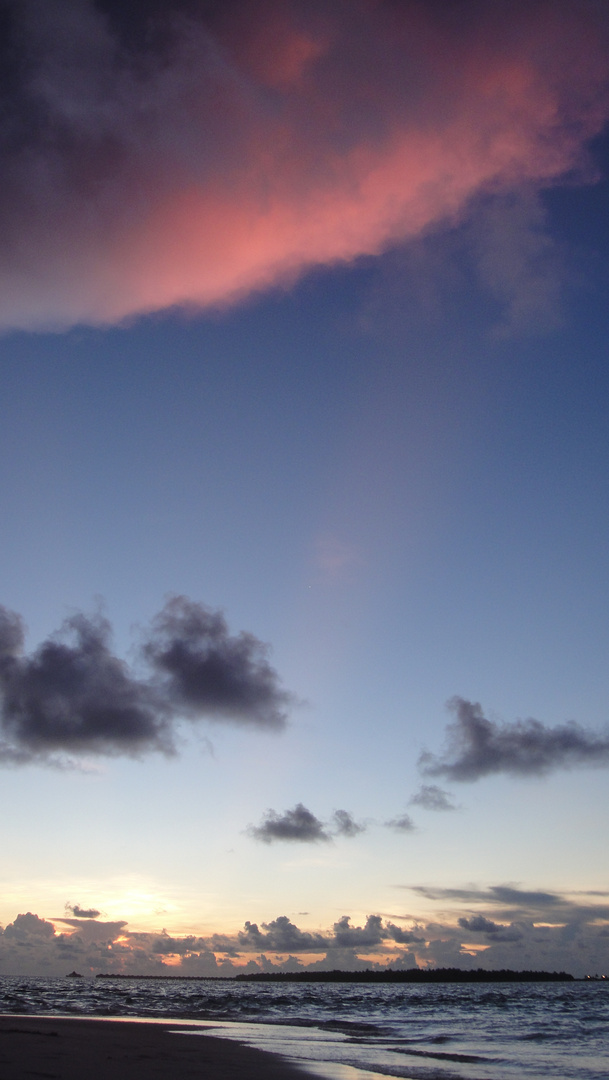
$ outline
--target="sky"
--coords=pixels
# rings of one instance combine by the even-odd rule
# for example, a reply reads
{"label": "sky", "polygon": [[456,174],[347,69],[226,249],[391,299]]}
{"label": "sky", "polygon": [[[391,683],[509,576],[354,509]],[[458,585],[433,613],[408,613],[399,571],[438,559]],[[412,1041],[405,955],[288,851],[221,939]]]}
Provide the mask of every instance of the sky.
{"label": "sky", "polygon": [[231,975],[243,970],[436,966],[565,970],[577,975],[609,971],[609,881],[607,876],[609,571],[609,304],[609,12],[598,0],[400,0],[137,0],[3,0],[0,225],[0,776],[0,974],[64,975],[67,971]]}

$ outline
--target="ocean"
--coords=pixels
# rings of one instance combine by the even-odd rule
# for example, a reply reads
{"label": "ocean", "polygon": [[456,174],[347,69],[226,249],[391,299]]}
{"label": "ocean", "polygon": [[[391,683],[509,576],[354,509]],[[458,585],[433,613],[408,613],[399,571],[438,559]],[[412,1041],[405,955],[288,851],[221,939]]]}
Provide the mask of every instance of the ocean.
{"label": "ocean", "polygon": [[0,979],[0,1012],[13,1014],[79,1016],[173,1020],[194,1022],[214,1034],[286,1056],[326,1080],[373,1080],[374,1076],[418,1080],[606,1080],[609,1075],[609,984],[603,982],[456,984],[379,984],[241,983],[230,980],[137,980],[4,977]]}

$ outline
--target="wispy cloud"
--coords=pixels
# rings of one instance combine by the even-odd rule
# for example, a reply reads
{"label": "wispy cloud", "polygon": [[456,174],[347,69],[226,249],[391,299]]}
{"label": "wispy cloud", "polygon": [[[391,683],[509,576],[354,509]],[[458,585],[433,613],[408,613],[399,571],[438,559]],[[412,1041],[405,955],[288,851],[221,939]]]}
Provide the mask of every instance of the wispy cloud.
{"label": "wispy cloud", "polygon": [[[558,922],[562,919],[568,921],[599,918],[609,919],[609,905],[605,903],[590,902],[584,903],[573,899],[574,894],[551,891],[520,888],[516,885],[505,884],[481,888],[470,886],[461,888],[428,886],[404,886],[409,890],[420,896],[453,908],[464,905],[477,907],[480,914],[480,908],[499,912],[501,917],[535,920],[546,919]],[[587,892],[586,896],[596,895]]]}
{"label": "wispy cloud", "polygon": [[450,794],[443,789],[436,785],[421,785],[418,791],[411,797],[410,802],[411,805],[419,806],[424,809],[435,811],[451,811],[457,808]]}
{"label": "wispy cloud", "polygon": [[412,819],[408,814],[405,813],[385,822],[386,827],[393,829],[395,831],[405,833],[414,831],[416,827]]}
{"label": "wispy cloud", "polygon": [[422,773],[431,777],[442,777],[451,781],[475,781],[485,776],[500,773],[523,776],[542,776],[556,770],[583,766],[588,767],[609,766],[609,733],[601,734],[584,728],[573,722],[550,728],[535,719],[519,720],[509,724],[490,721],[484,716],[480,704],[455,696],[447,705],[457,718],[447,726],[445,751],[441,757],[426,750],[420,757],[419,766]]}
{"label": "wispy cloud", "polygon": [[551,331],[561,326],[564,319],[564,287],[566,275],[562,253],[547,230],[546,214],[536,191],[525,189],[521,192],[495,197],[483,201],[470,228],[477,271],[483,287],[495,297],[501,314],[495,327],[496,336],[503,337],[525,333]]}
{"label": "wispy cloud", "polygon": [[366,825],[355,820],[352,814],[345,810],[340,809],[334,812],[333,819],[334,830],[336,835],[345,837],[352,838],[366,831]]}

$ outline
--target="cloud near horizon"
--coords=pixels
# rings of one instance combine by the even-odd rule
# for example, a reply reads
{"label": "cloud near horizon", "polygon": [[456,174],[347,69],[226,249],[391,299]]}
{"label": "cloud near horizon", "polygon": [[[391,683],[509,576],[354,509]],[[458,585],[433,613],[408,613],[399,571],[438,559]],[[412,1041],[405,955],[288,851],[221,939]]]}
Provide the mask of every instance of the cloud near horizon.
{"label": "cloud near horizon", "polygon": [[567,894],[538,892],[510,887],[434,889],[418,886],[412,890],[420,896],[443,903],[443,918],[424,922],[408,919],[409,925],[400,925],[373,912],[358,926],[345,914],[328,929],[301,929],[286,914],[259,925],[247,920],[242,930],[208,936],[152,931],[130,931],[126,922],[71,918],[47,920],[29,912],[19,915],[0,932],[0,963],[5,974],[64,974],[71,966],[88,974],[111,972],[130,974],[215,975],[234,976],[240,972],[313,970],[380,968],[390,966],[396,970],[428,965],[437,966],[564,970],[580,975],[609,963],[609,904],[596,902],[583,903]]}
{"label": "cloud near horizon", "polygon": [[503,724],[488,720],[483,714],[481,705],[456,696],[446,704],[457,718],[446,728],[446,747],[443,757],[424,750],[419,759],[419,770],[426,776],[444,778],[449,781],[472,782],[488,775],[503,773],[516,776],[544,776],[553,771],[578,767],[609,767],[609,733],[599,734],[571,722],[551,728],[534,719],[519,720],[511,724]]}
{"label": "cloud near horizon", "polygon": [[[354,969],[369,966],[359,955],[360,951],[378,953],[381,967],[385,956],[393,957],[398,964],[413,966],[414,960],[410,948],[425,941],[420,928],[399,926],[376,915],[368,915],[364,926],[352,925],[349,915],[342,916],[330,929],[322,931],[301,930],[285,914],[260,926],[247,920],[242,930],[232,934],[214,934],[209,937],[129,930],[125,921],[82,920],[66,918],[47,920],[29,912],[20,915],[0,933],[0,961],[3,970],[21,974],[44,973],[63,973],[63,964],[77,964],[89,971],[153,974],[235,975],[241,972],[267,970],[298,970],[304,965],[298,957],[306,957],[316,969],[329,970],[338,966]],[[69,927],[71,932],[57,931],[54,923]]]}
{"label": "cloud near horizon", "polygon": [[[4,165],[0,217],[4,241],[0,263],[0,328],[60,328],[80,323],[105,324],[177,305],[196,309],[232,302],[256,290],[290,283],[308,268],[350,262],[463,218],[478,195],[538,190],[567,176],[591,179],[584,148],[609,117],[609,21],[604,7],[590,0],[517,0],[506,6],[468,0],[456,5],[413,0],[376,2],[273,0],[212,5],[186,0],[124,8],[111,0],[68,0],[60,5],[23,0],[5,7],[0,57],[7,85],[1,140]],[[491,287],[521,296],[512,268],[508,282],[492,279]]]}
{"label": "cloud near horizon", "polygon": [[463,904],[493,911],[503,919],[546,920],[550,923],[571,922],[589,919],[606,920],[609,924],[609,904],[591,900],[583,904],[572,899],[573,895],[607,899],[607,894],[592,891],[581,894],[568,894],[552,891],[524,889],[512,884],[503,884],[482,889],[475,886],[461,888],[450,888],[430,886],[405,886],[403,887],[426,899],[440,902],[453,909]]}
{"label": "cloud near horizon", "polygon": [[224,616],[182,596],[170,598],[143,637],[141,656],[149,670],[148,679],[140,679],[111,651],[111,626],[103,616],[78,614],[66,619],[61,629],[29,655],[24,653],[25,630],[21,617],[0,605],[0,764],[48,763],[60,766],[70,765],[69,754],[138,756],[156,750],[170,755],[176,752],[176,725],[180,718],[230,723],[278,731],[285,726],[290,695],[281,687],[278,676],[267,661],[268,647],[248,632],[231,637]]}

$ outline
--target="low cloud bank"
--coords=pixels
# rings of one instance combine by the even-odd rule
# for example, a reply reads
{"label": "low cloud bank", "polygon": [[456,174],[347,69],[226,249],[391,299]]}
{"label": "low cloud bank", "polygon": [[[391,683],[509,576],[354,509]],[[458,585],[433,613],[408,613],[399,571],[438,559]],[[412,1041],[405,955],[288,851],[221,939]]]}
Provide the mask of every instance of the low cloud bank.
{"label": "low cloud bank", "polygon": [[553,771],[576,767],[609,766],[609,733],[599,734],[584,728],[573,722],[551,728],[534,719],[521,720],[508,724],[491,721],[484,716],[480,704],[455,696],[447,705],[457,718],[447,726],[445,751],[441,758],[426,750],[419,758],[420,771],[426,776],[443,778],[450,781],[471,782],[488,775],[503,773],[518,776],[543,776]]}
{"label": "low cloud bank", "polygon": [[[609,22],[605,5],[589,0],[514,0],[506,5],[464,0],[457,5],[411,0],[354,4],[339,0],[268,0],[264,3],[197,4],[183,0],[125,6],[106,0],[51,4],[22,0],[4,5],[0,60],[6,73],[0,146],[4,165],[0,201],[0,327],[49,328],[86,322],[102,324],[175,305],[198,308],[235,301],[253,290],[289,283],[308,268],[374,255],[442,223],[450,225],[465,215],[478,195],[527,191],[530,195],[566,176],[590,179],[584,145],[603,128],[609,114]],[[494,289],[521,297],[519,261],[508,251],[500,268],[494,255],[485,275]],[[526,224],[518,258],[529,264],[531,227]]]}
{"label": "low cloud bank", "polygon": [[[129,932],[126,922],[68,918],[45,920],[29,912],[19,916],[0,933],[0,961],[3,970],[21,973],[64,973],[61,965],[71,964],[81,970],[170,974],[234,975],[243,971],[278,970],[297,970],[303,966],[303,959],[315,968],[327,970],[337,967],[355,969],[369,966],[358,954],[379,953],[380,963],[387,955],[412,965],[416,962],[409,948],[425,941],[418,927],[404,927],[375,915],[369,915],[363,926],[352,925],[350,916],[342,916],[329,930],[317,931],[302,930],[284,915],[260,926],[249,921],[235,934],[173,936],[164,929],[161,933]],[[55,923],[70,930],[57,932]]]}
{"label": "low cloud bank", "polygon": [[242,930],[232,933],[175,935],[167,931],[132,932],[124,921],[71,917],[48,920],[29,912],[21,914],[0,933],[0,963],[5,974],[62,974],[74,967],[83,973],[112,972],[151,974],[233,975],[246,971],[295,971],[307,966],[315,970],[382,968],[389,966],[396,970],[426,965],[492,969],[496,968],[566,970],[578,976],[609,967],[609,905],[606,894],[568,894],[500,885],[483,888],[453,888],[407,887],[417,896],[436,903],[441,911],[437,919],[371,914],[356,924],[345,914],[328,929],[303,929],[284,914],[262,924],[246,921]]}
{"label": "low cloud bank", "polygon": [[181,718],[225,722],[278,731],[284,727],[290,698],[268,660],[268,647],[250,633],[230,634],[224,616],[182,596],[170,599],[144,635],[140,651],[149,678],[141,679],[111,651],[111,624],[101,616],[74,615],[65,621],[61,629],[29,655],[24,652],[25,631],[21,617],[0,605],[0,763],[9,765],[44,762],[61,766],[70,762],[66,755],[140,755],[154,751],[175,754],[175,724]]}

